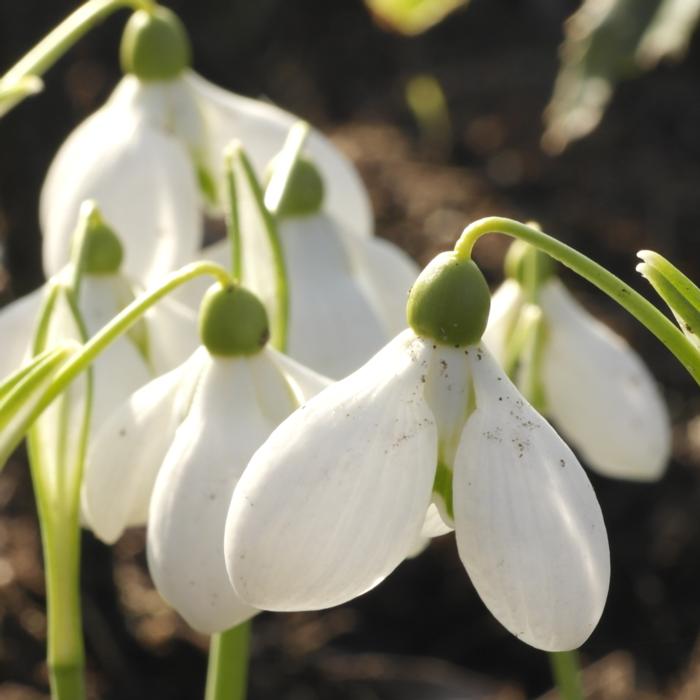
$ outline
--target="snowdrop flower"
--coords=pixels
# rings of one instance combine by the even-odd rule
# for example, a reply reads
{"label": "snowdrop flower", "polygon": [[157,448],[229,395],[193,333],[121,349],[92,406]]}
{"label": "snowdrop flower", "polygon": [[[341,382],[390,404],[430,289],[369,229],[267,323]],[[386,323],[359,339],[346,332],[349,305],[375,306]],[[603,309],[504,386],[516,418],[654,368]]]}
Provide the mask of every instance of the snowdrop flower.
{"label": "snowdrop flower", "polygon": [[[389,241],[373,237],[360,237],[334,218],[328,202],[326,182],[310,158],[302,156],[295,164],[285,196],[277,211],[277,226],[286,270],[289,301],[287,355],[329,377],[342,378],[359,367],[391,338],[406,327],[405,308],[408,291],[420,271],[410,257]],[[243,281],[271,308],[274,304],[274,286],[262,268],[271,266],[263,248],[247,238],[257,235],[260,214],[250,202],[254,195],[242,179],[236,182],[237,208],[243,217],[240,225],[243,253]],[[204,249],[202,256],[226,266],[231,259],[230,243],[226,240]]]}
{"label": "snowdrop flower", "polygon": [[[158,6],[153,12],[137,11],[128,22],[122,43],[122,64],[126,74],[104,106],[74,130],[62,146],[50,167],[42,192],[40,214],[46,275],[55,274],[68,260],[72,229],[80,203],[89,197],[99,200],[106,216],[124,238],[126,252],[125,271],[146,285],[191,259],[201,245],[202,213],[205,203],[220,212],[219,184],[223,148],[235,137],[245,144],[257,169],[263,167],[279,149],[295,117],[277,107],[221,90],[190,70],[190,45],[183,26],[173,12]],[[329,212],[361,236],[372,233],[372,216],[368,197],[354,168],[324,136],[314,130],[307,144],[327,179]]]}
{"label": "snowdrop flower", "polygon": [[239,624],[257,611],[237,598],[227,577],[223,548],[224,522],[233,489],[250,457],[280,421],[329,382],[266,345],[268,334],[267,315],[261,303],[245,288],[213,286],[204,298],[200,320],[202,346],[180,367],[144,386],[114,413],[93,441],[86,467],[83,496],[87,522],[99,538],[108,543],[114,542],[127,526],[148,524],[147,541],[149,567],[156,587],[194,629],[212,634]]}
{"label": "snowdrop flower", "polygon": [[[82,268],[77,293],[77,305],[86,338],[92,336],[123,309],[134,297],[131,283],[119,272],[123,255],[121,244],[115,233],[105,222],[94,203],[86,202],[82,208],[76,241],[83,239]],[[92,426],[100,425],[115,405],[137,388],[150,380],[153,371],[146,357],[147,347],[146,329],[139,323],[129,334],[116,340],[93,364]],[[54,286],[67,284],[75,272],[72,264],[63,268],[59,274],[38,290],[10,304],[0,311],[0,336],[4,339],[0,352],[0,378],[5,377],[22,365],[28,355],[40,311],[52,294]],[[56,339],[81,339],[76,333],[74,315],[65,308],[66,301],[59,300],[55,316],[51,323],[51,335]]]}
{"label": "snowdrop flower", "polygon": [[539,271],[537,301],[544,323],[544,341],[539,370],[545,410],[592,468],[609,477],[647,481],[660,478],[670,457],[671,433],[668,413],[654,379],[635,351],[619,336],[588,313],[572,296],[556,276],[551,258],[518,241],[511,247],[505,268],[509,278],[494,294],[489,324],[484,339],[491,351],[502,360],[508,355],[510,342],[517,342],[517,324],[530,305],[522,282],[527,256],[535,255]]}
{"label": "snowdrop flower", "polygon": [[234,491],[226,524],[225,549],[229,576],[238,595],[253,606],[274,611],[318,609],[340,604],[377,586],[414,548],[432,503],[446,524],[455,528],[459,554],[479,595],[498,620],[525,642],[548,651],[576,648],[588,637],[601,615],[609,584],[609,553],[604,523],[594,492],[575,456],[544,419],[523,398],[479,340],[488,317],[489,291],[485,281],[473,262],[445,252],[430,263],[413,286],[408,303],[408,328],[355,373],[326,389],[287,418],[254,455]]}

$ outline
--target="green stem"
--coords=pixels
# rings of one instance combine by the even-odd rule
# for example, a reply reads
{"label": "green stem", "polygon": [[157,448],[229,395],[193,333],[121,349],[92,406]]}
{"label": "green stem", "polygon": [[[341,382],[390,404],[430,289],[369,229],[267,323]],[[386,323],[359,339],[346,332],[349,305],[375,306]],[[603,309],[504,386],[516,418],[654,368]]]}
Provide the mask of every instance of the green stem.
{"label": "green stem", "polygon": [[64,20],[22,58],[0,79],[0,83],[10,85],[19,82],[29,76],[41,76],[90,29],[118,9],[129,7],[135,9],[152,9],[155,3],[150,0],[88,0]]}
{"label": "green stem", "polygon": [[212,637],[209,655],[205,700],[244,700],[246,696],[250,632],[250,622],[246,622]]}
{"label": "green stem", "polygon": [[700,354],[682,332],[653,305],[619,278],[583,254],[552,237],[536,229],[510,219],[498,217],[488,217],[470,224],[464,231],[454,249],[460,257],[469,258],[475,243],[483,235],[490,233],[503,233],[525,241],[538,248],[574,271],[612,298],[645,326],[671,351],[696,381],[700,385]]}
{"label": "green stem", "polygon": [[564,652],[550,652],[549,655],[550,662],[556,686],[559,691],[561,700],[584,700],[584,697],[580,681],[580,668],[577,651],[573,650]]}
{"label": "green stem", "polygon": [[168,276],[160,287],[145,293],[136,299],[84,344],[82,350],[74,354],[57,372],[48,388],[23,421],[25,427],[31,425],[53,400],[62,393],[69,384],[82,372],[115,340],[140,319],[147,310],[175,289],[190,280],[202,275],[210,275],[217,279],[225,287],[233,282],[226,270],[216,263],[208,262],[198,262],[186,266]]}
{"label": "green stem", "polygon": [[231,251],[232,274],[234,279],[240,282],[243,276],[240,221],[240,209],[238,205],[236,184],[234,172],[234,160],[237,153],[236,149],[227,149],[224,157],[225,161],[225,170],[226,200],[228,205],[226,221],[227,235]]}

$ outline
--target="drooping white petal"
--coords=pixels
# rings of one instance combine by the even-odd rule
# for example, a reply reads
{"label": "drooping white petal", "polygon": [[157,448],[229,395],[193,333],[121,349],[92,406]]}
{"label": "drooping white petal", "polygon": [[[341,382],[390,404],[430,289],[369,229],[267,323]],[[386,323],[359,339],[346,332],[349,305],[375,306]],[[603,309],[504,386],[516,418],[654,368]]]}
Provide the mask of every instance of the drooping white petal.
{"label": "drooping white petal", "polygon": [[[152,372],[143,354],[128,335],[124,335],[114,341],[92,364],[93,376],[93,384],[91,414],[91,430],[99,429],[105,420],[129,395],[152,379]],[[126,282],[120,275],[84,275],[80,286],[79,307],[89,338],[110,321],[123,309],[128,291],[124,289]]]}
{"label": "drooping white petal", "polygon": [[483,335],[483,340],[489,349],[501,363],[506,359],[506,341],[516,322],[525,299],[521,286],[516,280],[508,279],[492,294],[487,328]]}
{"label": "drooping white petal", "polygon": [[609,552],[604,522],[595,494],[576,457],[548,423],[527,403],[484,348],[472,348],[469,357],[473,372],[477,408],[468,420],[456,458],[453,483],[456,535],[459,553],[475,587],[487,607],[508,630],[530,645],[549,651],[567,650],[578,647],[587,639],[600,618],[607,595],[610,571]]}
{"label": "drooping white petal", "polygon": [[264,351],[276,365],[285,377],[292,391],[298,406],[307,401],[331,384],[334,381],[318,373],[287,356],[268,346]]}
{"label": "drooping white petal", "polygon": [[252,458],[234,493],[226,525],[225,551],[228,571],[237,593],[253,606],[271,610],[298,610],[319,609],[342,603],[376,586],[408,555],[417,540],[430,500],[437,451],[435,424],[422,396],[422,376],[427,348],[409,331],[398,337],[355,374],[327,388],[284,421]]}
{"label": "drooping white petal", "polygon": [[111,415],[92,438],[85,469],[82,498],[84,519],[97,537],[108,543],[116,542],[126,527],[146,524],[150,498],[158,471],[171,444],[175,431],[188,412],[194,390],[199,380],[207,353],[202,348],[180,367],[152,381],[136,392]]}
{"label": "drooping white petal", "polygon": [[385,329],[381,318],[355,277],[336,225],[328,216],[322,215],[285,220],[280,223],[280,235],[289,277],[289,294],[290,298],[288,352],[290,356],[315,370],[333,378],[341,378],[360,367],[392,337]]}
{"label": "drooping white petal", "polygon": [[295,403],[285,379],[265,354],[261,354],[248,358],[212,358],[197,389],[190,412],[178,430],[157,479],[149,512],[148,541],[149,568],[157,589],[195,629],[210,634],[232,627],[254,614],[256,610],[245,604],[236,595],[227,576],[224,555],[224,525],[232,492],[250,457],[283,417],[293,410]]}
{"label": "drooping white petal", "polygon": [[421,533],[421,537],[427,538],[431,538],[443,535],[450,532],[454,529],[444,521],[438,508],[435,503],[431,503],[426,514],[423,526]]}
{"label": "drooping white petal", "polygon": [[[185,79],[199,97],[200,105],[209,134],[211,162],[221,166],[221,154],[226,146],[234,139],[239,139],[249,155],[257,172],[262,173],[272,158],[279,152],[292,125],[298,121],[297,117],[271,104],[233,94],[208,82],[198,75],[190,72]],[[305,151],[318,167],[323,178],[325,187],[325,209],[346,228],[358,235],[367,236],[373,232],[373,217],[368,195],[353,165],[329,140],[316,130],[312,129],[305,144]]]}
{"label": "drooping white petal", "polygon": [[542,366],[548,413],[590,466],[606,476],[639,480],[652,480],[661,476],[670,457],[671,439],[669,416],[654,379],[635,351],[621,338],[585,311],[558,281],[547,284],[542,290],[540,302],[546,319],[548,336]]}
{"label": "drooping white petal", "polygon": [[[156,372],[161,373],[169,371],[184,362],[196,349],[200,343],[200,338],[198,328],[198,314],[197,310],[176,299],[169,297],[164,297],[147,313],[149,357]],[[208,286],[211,286],[211,280],[207,279]]]}
{"label": "drooping white petal", "polygon": [[184,146],[173,137],[150,123],[146,117],[119,99],[113,99],[79,126],[64,143],[52,163],[42,190],[40,213],[43,235],[44,268],[48,275],[55,273],[68,261],[72,237],[76,227],[79,207],[85,199],[95,199],[106,220],[123,240],[125,252],[124,272],[144,283],[148,283],[190,260],[199,246],[201,237],[201,222],[194,166]]}
{"label": "drooping white petal", "polygon": [[20,368],[28,354],[35,326],[44,295],[43,287],[12,302],[0,310],[0,381]]}
{"label": "drooping white petal", "polygon": [[343,242],[348,252],[353,273],[371,304],[373,309],[380,319],[387,334],[391,337],[406,328],[406,307],[408,294],[420,271],[419,267],[406,253],[389,241],[377,237],[361,238],[348,234],[339,228]]}

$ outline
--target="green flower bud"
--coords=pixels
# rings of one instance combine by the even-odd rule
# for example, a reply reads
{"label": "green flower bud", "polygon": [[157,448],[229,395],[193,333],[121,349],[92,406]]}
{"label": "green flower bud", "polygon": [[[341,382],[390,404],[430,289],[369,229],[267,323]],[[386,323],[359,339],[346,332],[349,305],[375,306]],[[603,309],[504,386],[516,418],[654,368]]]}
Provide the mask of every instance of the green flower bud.
{"label": "green flower bud", "polygon": [[79,228],[74,237],[76,244],[81,246],[80,253],[80,267],[82,273],[90,275],[111,275],[119,272],[123,259],[123,247],[117,235],[111,227],[106,223],[94,202],[86,202],[81,208],[81,213],[79,221]]}
{"label": "green flower bud", "polygon": [[[286,191],[277,211],[278,217],[283,218],[310,216],[319,212],[322,206],[324,197],[324,185],[321,175],[312,161],[304,157],[300,157],[294,165]],[[270,182],[271,174],[275,167],[275,159],[273,159],[268,167],[266,181]]]}
{"label": "green flower bud", "polygon": [[251,355],[260,351],[265,345],[270,335],[267,313],[261,301],[250,291],[237,285],[223,286],[217,283],[207,291],[200,306],[199,321],[199,331],[202,342],[211,354],[224,356]]}
{"label": "green flower bud", "polygon": [[524,241],[516,240],[511,245],[507,252],[504,264],[504,272],[506,276],[524,286],[528,285],[529,275],[534,273],[535,277],[533,280],[538,288],[546,281],[555,275],[555,263],[551,257]]}
{"label": "green flower bud", "polygon": [[180,75],[182,71],[191,65],[191,47],[186,30],[180,19],[171,10],[158,5],[152,12],[141,10],[134,12],[128,22],[122,37],[120,52],[121,67],[124,73],[130,73],[145,81],[171,80]]}
{"label": "green flower bud", "polygon": [[458,258],[454,251],[441,253],[430,262],[418,277],[409,294],[407,309],[407,322],[418,336],[431,339],[443,345],[458,346],[471,345],[479,341],[486,327],[490,306],[490,290],[481,272],[473,261]]}

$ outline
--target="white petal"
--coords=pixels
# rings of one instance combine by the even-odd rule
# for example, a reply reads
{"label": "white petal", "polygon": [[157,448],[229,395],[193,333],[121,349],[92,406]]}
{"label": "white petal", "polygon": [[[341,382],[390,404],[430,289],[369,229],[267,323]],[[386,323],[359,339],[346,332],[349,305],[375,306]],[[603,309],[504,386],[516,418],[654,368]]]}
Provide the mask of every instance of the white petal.
{"label": "white petal", "polygon": [[[148,326],[148,346],[150,359],[157,374],[169,371],[184,362],[196,349],[200,344],[200,337],[198,327],[198,311],[177,300],[170,297],[164,297],[146,315]],[[211,285],[211,280],[207,278],[207,287]]]}
{"label": "white petal", "polygon": [[543,378],[549,414],[591,467],[609,477],[646,480],[660,478],[670,457],[671,439],[669,416],[654,379],[639,357],[624,340],[590,315],[571,296],[559,282],[544,286],[541,292],[541,304],[547,323],[548,340],[543,361]]}
{"label": "white petal", "polygon": [[524,301],[524,296],[521,286],[514,280],[508,279],[500,286],[492,296],[487,328],[483,335],[483,340],[489,349],[501,363],[506,359],[506,341],[516,322]]}
{"label": "white petal", "polygon": [[255,454],[235,490],[226,524],[225,548],[228,571],[237,593],[250,604],[268,610],[301,610],[318,609],[340,604],[376,586],[408,555],[417,540],[430,500],[436,460],[436,433],[430,411],[423,400],[421,378],[426,350],[421,340],[408,331],[397,338],[355,374],[331,386],[291,415]]}
{"label": "white petal", "polygon": [[406,253],[389,241],[375,237],[363,238],[345,233],[340,229],[343,242],[349,252],[353,273],[382,322],[385,330],[390,337],[406,328],[406,307],[408,294],[420,271],[419,267]]}
{"label": "white petal", "polygon": [[294,408],[293,398],[283,377],[263,353],[248,359],[213,358],[199,385],[189,414],[178,430],[158,477],[151,502],[148,530],[148,557],[150,571],[157,589],[196,630],[209,634],[233,627],[257,612],[237,598],[227,575],[224,556],[224,526],[232,492],[250,457],[282,418]]}
{"label": "white petal", "polygon": [[331,384],[334,381],[318,373],[296,361],[286,355],[275,350],[268,345],[264,351],[269,356],[285,377],[299,405],[307,401]]}
{"label": "white petal", "polygon": [[[93,363],[93,386],[91,416],[91,430],[97,430],[111,413],[132,393],[152,379],[152,372],[146,360],[129,335],[123,335],[112,343]],[[89,338],[115,317],[124,307],[125,295],[123,287],[124,279],[117,275],[105,275],[101,276],[85,275],[80,286],[79,307]]]}
{"label": "white petal", "polygon": [[36,321],[44,296],[44,288],[42,287],[27,295],[12,302],[0,310],[0,381],[20,368],[28,354],[34,332]]}
{"label": "white petal", "polygon": [[475,385],[477,408],[468,420],[456,459],[453,487],[457,544],[461,558],[478,593],[495,617],[510,631],[528,644],[549,651],[567,650],[578,647],[587,639],[600,618],[608,591],[610,568],[607,538],[601,511],[590,483],[572,452],[544,419],[525,401],[485,349],[472,348],[470,355]]}
{"label": "white petal", "polygon": [[428,509],[421,532],[421,537],[426,538],[431,538],[443,535],[450,532],[454,529],[444,521],[438,508],[435,503],[431,503]]}
{"label": "white petal", "polygon": [[172,441],[175,431],[189,410],[192,394],[199,379],[207,353],[202,349],[196,353],[182,366],[152,381],[135,393],[114,412],[92,439],[85,470],[82,499],[84,518],[97,537],[108,543],[116,541],[127,526],[146,524],[149,503],[155,479]]}
{"label": "white petal", "polygon": [[192,258],[200,243],[201,227],[198,192],[193,165],[183,145],[164,132],[151,125],[145,117],[118,100],[112,100],[78,127],[63,144],[51,165],[41,195],[40,217],[44,236],[43,247],[44,264],[47,274],[55,273],[68,261],[72,237],[76,226],[79,207],[85,199],[95,198],[104,217],[122,239],[125,251],[124,271],[144,283],[152,282]]}
{"label": "white petal", "polygon": [[[194,73],[188,73],[186,80],[198,96],[211,141],[210,156],[212,163],[222,164],[221,154],[232,139],[239,139],[250,156],[257,173],[262,173],[270,161],[281,149],[290,128],[299,118],[271,104],[236,95],[213,85]],[[373,217],[368,195],[353,165],[329,140],[316,130],[312,130],[305,144],[305,151],[315,162],[323,177],[325,188],[325,209],[341,222],[344,227],[358,235],[371,235],[373,228]]]}
{"label": "white petal", "polygon": [[341,378],[360,367],[392,337],[383,326],[382,320],[354,275],[336,224],[324,214],[318,216],[284,220],[280,224],[280,235],[289,277],[289,290],[290,300],[288,350],[290,356],[315,370],[333,378]]}

